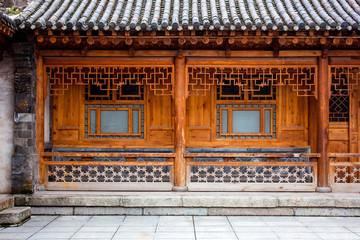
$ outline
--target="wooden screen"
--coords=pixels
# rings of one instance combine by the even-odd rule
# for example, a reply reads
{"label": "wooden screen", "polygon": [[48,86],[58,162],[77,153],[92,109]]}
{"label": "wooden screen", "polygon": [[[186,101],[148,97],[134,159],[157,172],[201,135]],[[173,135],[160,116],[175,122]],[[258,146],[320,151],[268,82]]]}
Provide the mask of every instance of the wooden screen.
{"label": "wooden screen", "polygon": [[54,147],[122,147],[126,146],[133,147],[159,147],[168,147],[172,145],[174,140],[173,121],[173,86],[174,71],[173,66],[160,66],[105,66],[101,67],[89,66],[76,66],[46,67],[48,87],[48,93],[52,98],[52,138]]}
{"label": "wooden screen", "polygon": [[195,147],[201,147],[205,146],[212,147],[254,147],[263,146],[270,147],[309,146],[308,133],[308,96],[315,97],[317,93],[316,82],[316,67],[275,67],[263,66],[259,67],[251,66],[194,66],[190,65],[187,70],[189,96],[187,104],[188,112],[188,146]]}

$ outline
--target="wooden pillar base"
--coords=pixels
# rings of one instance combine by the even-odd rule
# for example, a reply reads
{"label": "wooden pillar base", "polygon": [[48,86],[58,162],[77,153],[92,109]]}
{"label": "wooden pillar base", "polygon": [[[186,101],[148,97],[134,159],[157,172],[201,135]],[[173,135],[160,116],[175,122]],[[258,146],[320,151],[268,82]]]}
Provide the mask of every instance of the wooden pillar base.
{"label": "wooden pillar base", "polygon": [[173,186],[172,191],[177,192],[187,192],[188,191],[188,187],[184,186]]}
{"label": "wooden pillar base", "polygon": [[317,187],[316,190],[316,192],[323,193],[331,193],[332,191],[331,187]]}

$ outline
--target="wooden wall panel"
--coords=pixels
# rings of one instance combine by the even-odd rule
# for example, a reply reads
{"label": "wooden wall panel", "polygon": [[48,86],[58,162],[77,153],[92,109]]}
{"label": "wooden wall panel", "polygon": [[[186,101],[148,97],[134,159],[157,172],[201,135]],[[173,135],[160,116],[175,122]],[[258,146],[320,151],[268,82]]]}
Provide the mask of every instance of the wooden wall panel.
{"label": "wooden wall panel", "polygon": [[206,141],[211,141],[211,122],[212,116],[215,111],[216,106],[212,104],[212,99],[213,95],[210,90],[205,96],[189,96],[187,103],[187,111],[186,113],[188,117],[188,124],[187,139],[189,142]]}
{"label": "wooden wall panel", "polygon": [[147,106],[148,110],[148,123],[149,127],[148,142],[160,142],[166,144],[173,143],[174,139],[173,120],[173,101],[171,96],[155,96],[153,92],[148,89],[147,93],[148,95],[148,102]]}
{"label": "wooden wall panel", "polygon": [[[331,153],[345,153],[349,152],[349,125],[347,122],[343,123],[343,122],[338,123],[334,122],[330,122],[329,125],[329,150],[327,150]],[[348,161],[348,158],[339,158],[336,160],[341,161]]]}
{"label": "wooden wall panel", "polygon": [[145,91],[145,99],[144,103],[145,107],[144,118],[144,122],[145,134],[143,139],[86,139],[84,138],[85,116],[84,118],[85,110],[84,96],[85,86],[73,86],[62,95],[53,96],[52,119],[52,138],[54,147],[78,147],[101,148],[153,148],[172,147],[174,143],[173,116],[173,101],[171,96],[155,96],[148,86]]}
{"label": "wooden wall panel", "polygon": [[308,97],[299,97],[296,92],[291,90],[291,87],[287,86],[278,87],[279,91],[279,103],[278,105],[280,129],[279,134],[279,140],[288,141],[308,141]]}
{"label": "wooden wall panel", "polygon": [[79,141],[80,133],[79,135],[80,123],[80,118],[84,115],[81,110],[82,109],[80,105],[82,101],[82,92],[83,87],[79,86],[74,86],[66,91],[62,95],[58,95],[53,97],[53,109],[52,107],[53,115],[53,121],[52,134],[55,146],[58,141]]}

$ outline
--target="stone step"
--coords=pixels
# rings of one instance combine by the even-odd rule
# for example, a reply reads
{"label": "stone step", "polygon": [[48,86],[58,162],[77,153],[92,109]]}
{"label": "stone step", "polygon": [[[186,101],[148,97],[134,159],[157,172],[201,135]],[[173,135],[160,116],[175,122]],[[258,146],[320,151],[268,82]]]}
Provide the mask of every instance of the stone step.
{"label": "stone step", "polygon": [[29,207],[11,207],[13,208],[8,208],[0,212],[0,226],[16,226],[21,224],[31,216],[31,208]]}
{"label": "stone step", "polygon": [[183,193],[171,192],[48,192],[38,192],[32,195],[17,195],[14,203],[18,206],[30,206],[33,214],[38,215],[47,214],[62,215],[265,215],[298,216],[360,216],[360,194],[312,193],[285,193],[263,192],[252,193],[232,192],[187,192]]}
{"label": "stone step", "polygon": [[14,197],[2,196],[0,196],[0,211],[1,211],[8,208],[14,207]]}

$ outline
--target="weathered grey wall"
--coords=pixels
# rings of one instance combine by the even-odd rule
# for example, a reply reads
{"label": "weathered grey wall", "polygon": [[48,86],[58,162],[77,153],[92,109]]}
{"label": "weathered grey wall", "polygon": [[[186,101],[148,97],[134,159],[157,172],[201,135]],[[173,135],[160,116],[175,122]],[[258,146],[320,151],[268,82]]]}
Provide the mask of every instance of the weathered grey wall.
{"label": "weathered grey wall", "polygon": [[33,43],[28,41],[26,35],[15,40],[12,44],[13,53],[15,62],[16,69],[14,85],[15,110],[14,143],[14,154],[12,160],[12,193],[28,193],[32,192],[36,189],[38,180],[38,158],[36,154],[35,141],[36,134],[35,129],[35,110],[36,102],[35,98],[36,94],[36,69],[34,59],[34,54]]}
{"label": "weathered grey wall", "polygon": [[14,144],[13,145],[14,137],[14,86],[14,77],[15,67],[13,59],[7,51],[4,51],[3,59],[0,63],[0,193],[11,193],[11,158],[13,154]]}

